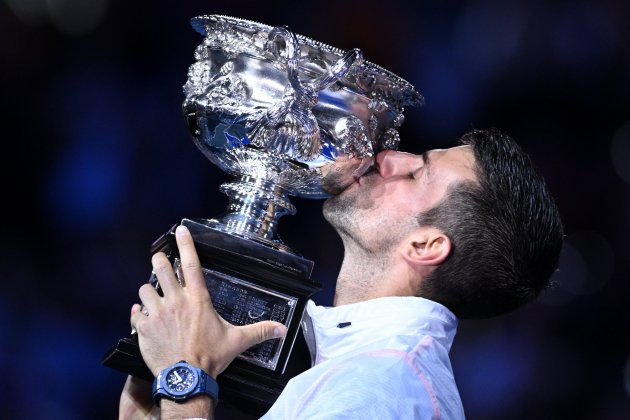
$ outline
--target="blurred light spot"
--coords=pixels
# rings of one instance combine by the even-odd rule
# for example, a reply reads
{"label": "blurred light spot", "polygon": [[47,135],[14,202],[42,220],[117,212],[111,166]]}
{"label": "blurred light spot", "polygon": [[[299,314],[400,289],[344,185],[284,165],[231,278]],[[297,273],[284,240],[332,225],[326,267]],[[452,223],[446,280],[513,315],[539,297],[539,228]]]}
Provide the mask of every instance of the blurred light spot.
{"label": "blurred light spot", "polygon": [[628,121],[617,130],[613,137],[611,144],[611,158],[613,166],[617,174],[621,179],[630,184],[630,121]]}
{"label": "blurred light spot", "polygon": [[74,149],[68,152],[58,167],[56,172],[51,179],[50,202],[53,219],[62,228],[69,226],[93,229],[106,224],[115,223],[121,204],[121,192],[125,190],[125,175],[127,171],[122,167],[123,163],[113,150],[106,152],[97,148],[90,144],[76,145]]}
{"label": "blurred light spot", "polygon": [[[549,328],[554,329],[551,325],[546,326],[538,325],[534,327],[538,330],[534,340],[536,348],[539,352],[536,362],[534,375],[537,379],[528,390],[527,394],[541,402],[545,401],[550,402],[569,400],[582,390],[588,373],[582,356],[575,348],[575,343],[565,338],[558,338]],[[546,331],[539,331],[546,328]]]}
{"label": "blurred light spot", "polygon": [[5,0],[8,7],[15,15],[19,19],[26,24],[35,25],[40,24],[47,20],[46,0]]}
{"label": "blurred light spot", "polygon": [[15,15],[19,19],[23,22],[30,25],[39,25],[50,21],[59,31],[74,36],[83,35],[92,31],[99,25],[105,15],[108,6],[109,0],[92,0],[88,1],[80,0],[5,0],[8,7]]}
{"label": "blurred light spot", "polygon": [[609,69],[605,64],[615,59],[617,44],[616,18],[597,2],[586,2],[568,2],[563,4],[554,17],[554,25],[550,40],[550,44],[553,50],[555,60],[561,65],[571,70],[567,75],[582,82],[592,82],[599,79],[592,77]]}
{"label": "blurred light spot", "polygon": [[130,131],[122,104],[126,104],[127,98],[116,80],[110,80],[108,75],[75,73],[56,83],[52,99],[54,108],[65,117],[62,134],[68,143],[65,147],[47,179],[47,185],[44,192],[51,225],[65,230],[69,226],[78,232],[99,231],[117,223],[124,208],[124,200],[130,188],[129,175],[133,164]]}
{"label": "blurred light spot", "polygon": [[516,52],[520,44],[525,24],[524,11],[512,2],[503,6],[499,3],[484,4],[474,3],[469,3],[455,23],[453,42],[453,51],[455,56],[466,69],[486,78],[501,70],[503,66]]}
{"label": "blurred light spot", "polygon": [[108,0],[92,0],[88,1],[82,0],[46,0],[51,21],[62,32],[72,35],[83,35],[95,29],[104,17],[108,4]]}
{"label": "blurred light spot", "polygon": [[567,242],[578,250],[582,256],[586,265],[588,275],[586,281],[582,283],[574,282],[573,286],[569,286],[569,290],[579,294],[589,294],[599,291],[610,279],[612,275],[614,266],[614,255],[611,244],[605,238],[595,231],[582,231],[573,234],[567,238]]}
{"label": "blurred light spot", "polygon": [[558,271],[554,275],[553,279],[555,286],[540,297],[540,302],[549,305],[557,305],[566,303],[575,296],[595,293],[603,288],[612,276],[614,265],[614,254],[611,246],[608,241],[595,231],[580,231],[569,236],[565,241],[560,258]]}
{"label": "blurred light spot", "polygon": [[[91,391],[104,386],[112,375],[108,370],[98,365],[100,357],[110,345],[107,331],[95,324],[88,318],[74,311],[64,315],[34,307],[24,328],[24,334],[14,358],[18,360],[28,360],[28,364],[16,363],[8,365],[7,375],[15,380],[13,385],[22,389],[29,389],[33,395],[40,395],[36,405],[26,393],[19,393],[16,405],[20,407],[21,415],[13,418],[52,418],[59,419],[106,418],[93,414],[85,418],[86,408],[93,404]],[[42,416],[43,409],[52,410]],[[36,375],[37,381],[31,380]]]}
{"label": "blurred light spot", "polygon": [[539,302],[547,305],[554,306],[565,304],[571,301],[577,295],[570,291],[569,283],[586,284],[588,276],[586,264],[580,253],[570,244],[565,242],[560,256],[559,267],[552,277],[552,286],[540,296]]}
{"label": "blurred light spot", "polygon": [[[431,133],[439,133],[447,137],[454,138],[461,134],[463,127],[468,128],[470,113],[477,98],[473,98],[475,86],[469,83],[469,78],[464,76],[466,70],[461,68],[454,60],[449,48],[441,42],[437,42],[430,45],[425,56],[431,59],[424,60],[420,56],[414,64],[414,70],[418,75],[413,79],[418,81],[417,85],[426,99],[426,104],[423,108],[418,119],[410,120],[408,123],[415,127],[419,127]],[[413,57],[417,54],[409,54]]]}
{"label": "blurred light spot", "polygon": [[532,346],[532,341],[527,340],[523,337],[518,337],[508,331],[495,331],[480,336],[473,342],[467,344],[466,351],[461,353],[457,360],[454,360],[454,370],[457,375],[457,382],[463,397],[466,401],[467,409],[480,417],[499,418],[498,413],[511,411],[516,403],[522,399],[523,391],[536,387],[536,380],[535,369],[538,357],[536,346]]}

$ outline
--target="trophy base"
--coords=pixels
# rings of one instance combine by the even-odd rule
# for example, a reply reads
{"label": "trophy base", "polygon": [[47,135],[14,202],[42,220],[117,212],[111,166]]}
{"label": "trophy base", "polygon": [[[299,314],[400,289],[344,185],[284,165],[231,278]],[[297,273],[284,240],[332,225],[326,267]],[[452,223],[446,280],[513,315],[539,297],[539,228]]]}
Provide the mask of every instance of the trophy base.
{"label": "trophy base", "polygon": [[153,381],[154,377],[152,373],[144,362],[139,348],[138,339],[136,334],[132,334],[131,336],[121,339],[106,353],[102,362],[103,365],[142,379],[149,381]]}
{"label": "trophy base", "polygon": [[[267,247],[259,243],[216,230],[203,221],[184,219],[180,223],[190,229],[215,309],[226,320],[238,326],[267,319],[282,322],[288,328],[285,338],[270,340],[252,347],[237,357],[217,379],[220,386],[220,402],[257,417],[262,416],[273,404],[290,379],[310,367],[310,357],[304,338],[299,334],[301,317],[308,299],[322,288],[320,284],[309,279],[314,263],[299,256]],[[155,379],[142,359],[136,334],[120,339],[105,355],[102,361],[103,365],[128,374],[151,381]],[[164,252],[178,271],[179,263],[174,227],[152,244],[151,253]],[[151,281],[160,294],[162,290],[153,275]]]}

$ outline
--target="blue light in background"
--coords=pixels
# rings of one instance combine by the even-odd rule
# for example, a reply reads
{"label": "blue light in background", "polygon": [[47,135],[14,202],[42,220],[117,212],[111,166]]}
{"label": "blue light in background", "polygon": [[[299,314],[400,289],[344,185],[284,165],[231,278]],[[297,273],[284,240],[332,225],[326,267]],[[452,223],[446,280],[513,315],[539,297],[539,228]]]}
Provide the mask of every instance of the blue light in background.
{"label": "blue light in background", "polygon": [[[22,382],[21,389],[27,389],[34,395],[38,395],[36,404],[29,398],[20,398],[20,418],[53,418],[76,419],[84,418],[87,408],[98,403],[87,391],[122,386],[125,375],[100,367],[100,357],[111,343],[107,343],[107,334],[103,334],[102,329],[90,327],[83,319],[74,319],[48,311],[47,316],[26,322],[23,329],[29,332],[18,350],[23,363],[28,363],[29,371],[37,373],[37,380],[31,375],[21,375],[21,364],[8,365],[14,373],[8,375]],[[116,394],[112,392],[107,398],[116,398]],[[93,418],[104,418],[103,412]]]}
{"label": "blue light in background", "polygon": [[60,123],[62,135],[68,145],[60,150],[62,154],[56,161],[51,173],[48,177],[45,192],[46,207],[50,210],[50,222],[60,227],[73,226],[73,229],[88,230],[100,229],[116,222],[122,207],[123,199],[128,192],[128,178],[130,170],[130,161],[132,149],[129,144],[132,140],[129,134],[132,130],[125,124],[125,111],[120,104],[127,102],[119,91],[121,84],[114,81],[94,79],[82,74],[75,74],[66,79],[73,81],[64,84],[54,91],[51,100],[54,106],[63,110],[64,122]]}
{"label": "blue light in background", "polygon": [[426,99],[426,105],[423,106],[418,119],[408,121],[408,123],[430,134],[445,136],[454,139],[463,133],[462,129],[469,129],[470,117],[474,100],[474,83],[464,76],[463,72],[456,63],[449,44],[436,41],[433,41],[425,52],[417,57],[414,67],[416,86]]}
{"label": "blue light in background", "polygon": [[[473,412],[477,415],[496,415],[504,410],[507,414],[522,398],[522,394],[525,390],[531,387],[535,380],[533,367],[537,356],[535,346],[530,345],[521,337],[502,331],[495,331],[478,336],[475,340],[466,343],[466,350],[460,354],[458,362],[454,368],[456,380],[462,396],[466,401],[466,410],[469,414]],[[514,332],[518,334],[523,332]]]}

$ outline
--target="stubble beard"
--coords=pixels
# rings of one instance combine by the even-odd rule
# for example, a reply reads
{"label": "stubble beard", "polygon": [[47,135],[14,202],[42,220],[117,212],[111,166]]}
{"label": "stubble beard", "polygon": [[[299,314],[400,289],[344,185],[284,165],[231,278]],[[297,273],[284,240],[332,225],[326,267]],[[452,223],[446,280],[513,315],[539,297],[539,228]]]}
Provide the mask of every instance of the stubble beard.
{"label": "stubble beard", "polygon": [[323,213],[324,217],[328,222],[342,237],[345,235],[349,235],[352,230],[352,226],[356,223],[356,209],[355,205],[356,197],[341,194],[330,198],[326,200],[323,206]]}
{"label": "stubble beard", "polygon": [[342,238],[347,237],[353,237],[359,234],[360,225],[371,210],[372,202],[368,196],[370,190],[369,183],[371,179],[371,174],[361,178],[361,186],[354,184],[345,187],[341,193],[326,200],[323,206],[323,214],[325,218],[335,229]]}

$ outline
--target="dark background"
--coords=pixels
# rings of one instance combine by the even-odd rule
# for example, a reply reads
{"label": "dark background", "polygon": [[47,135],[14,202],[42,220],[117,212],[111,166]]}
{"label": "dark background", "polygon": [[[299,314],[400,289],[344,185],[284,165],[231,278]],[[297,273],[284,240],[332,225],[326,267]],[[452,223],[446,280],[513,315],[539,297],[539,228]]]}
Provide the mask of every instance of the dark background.
{"label": "dark background", "polygon": [[[412,82],[426,96],[426,106],[406,111],[400,150],[416,152],[449,145],[469,129],[495,126],[511,134],[532,156],[548,180],[563,216],[567,237],[555,289],[519,312],[489,321],[461,321],[451,359],[468,419],[630,419],[628,280],[630,253],[626,238],[630,232],[630,2],[621,0],[543,2],[534,0],[478,1],[416,1],[254,2],[78,0],[3,0],[0,4],[0,63],[3,212],[0,316],[1,418],[32,419],[116,418],[118,398],[125,376],[100,365],[101,356],[118,338],[128,333],[128,312],[150,271],[148,245],[182,217],[213,217],[225,209],[226,200],[217,187],[228,178],[197,151],[185,128],[180,108],[186,74],[201,36],[191,29],[188,19],[201,14],[225,14],[289,27],[298,33],[346,50],[359,47],[367,58]],[[321,201],[294,200],[299,213],[283,219],[279,229],[285,241],[316,262],[315,276],[327,287],[315,300],[329,305],[342,253],[340,242],[320,215]]]}

